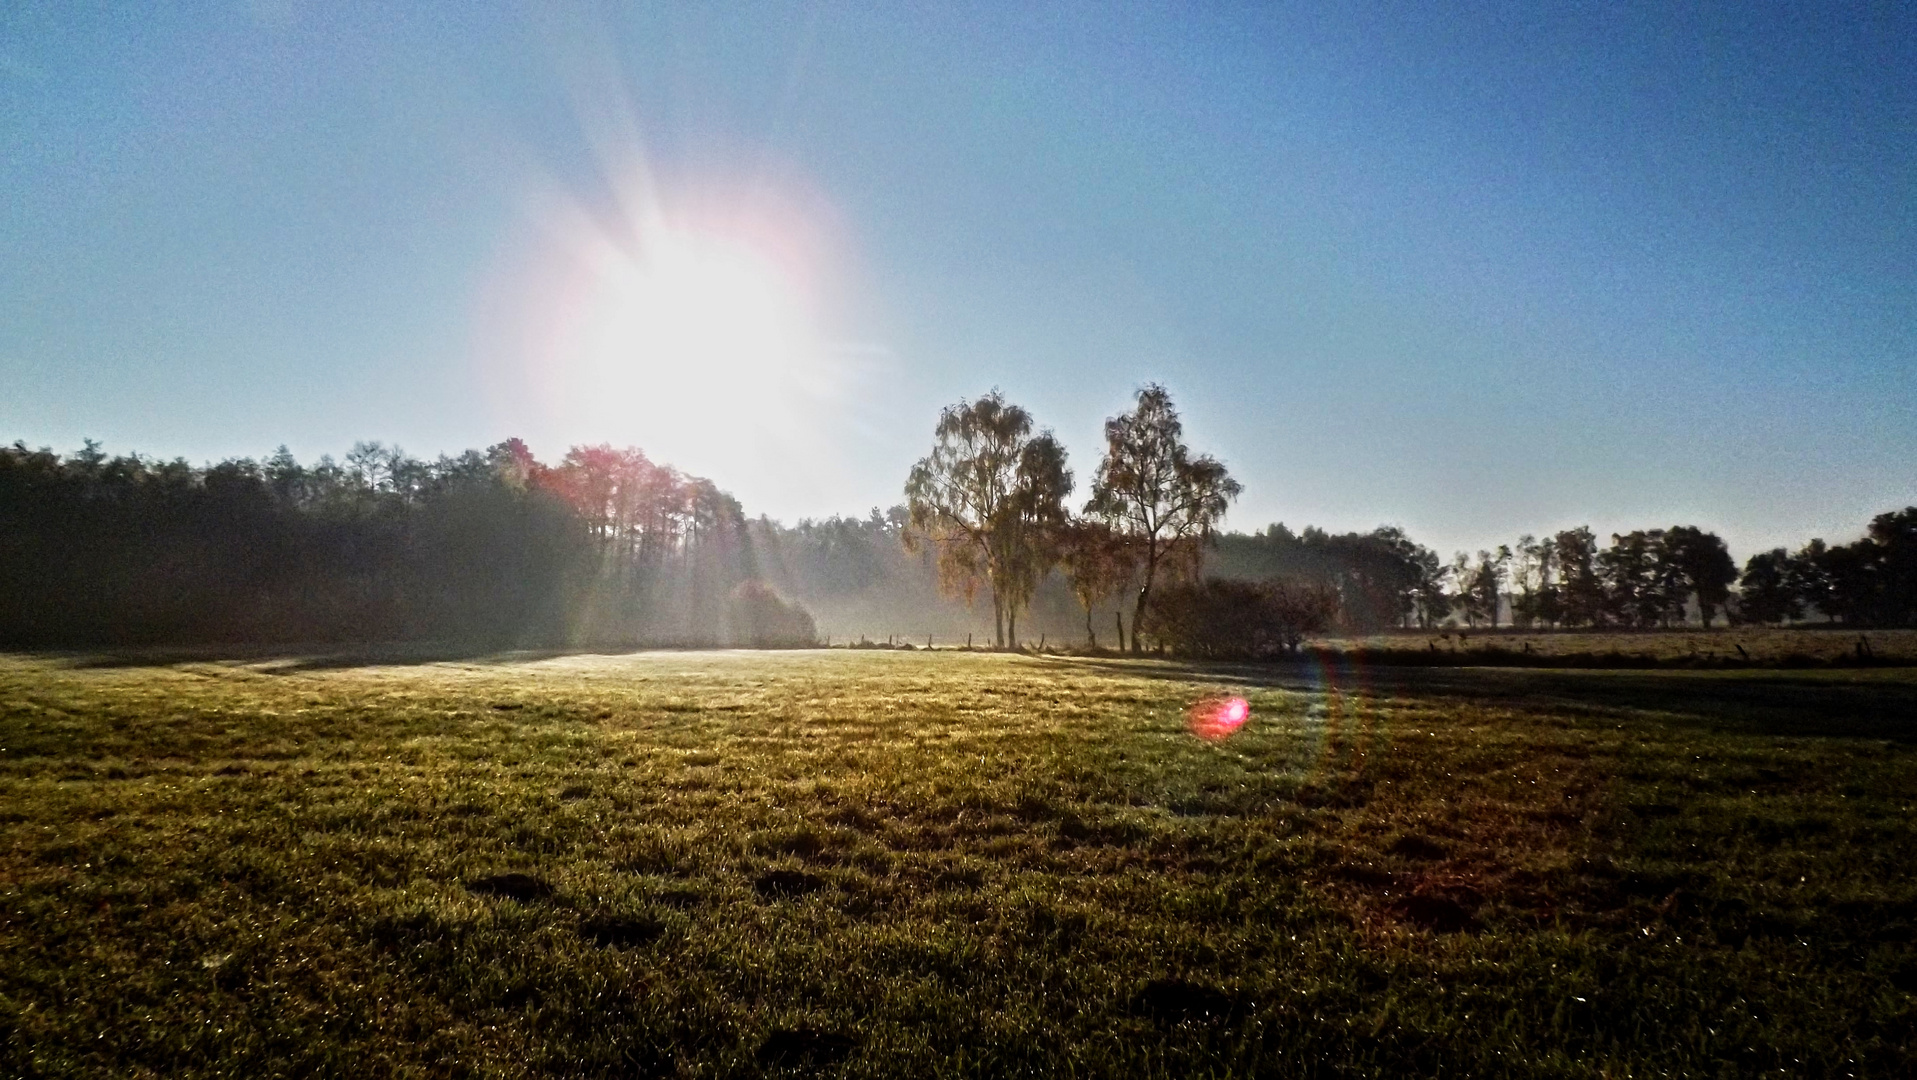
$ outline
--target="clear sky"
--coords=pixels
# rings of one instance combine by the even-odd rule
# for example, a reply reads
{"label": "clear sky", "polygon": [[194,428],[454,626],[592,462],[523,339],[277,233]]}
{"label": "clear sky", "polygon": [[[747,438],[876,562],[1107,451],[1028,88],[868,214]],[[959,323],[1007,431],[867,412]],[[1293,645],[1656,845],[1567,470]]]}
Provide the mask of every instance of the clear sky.
{"label": "clear sky", "polygon": [[1601,532],[1686,522],[1719,530],[1740,559],[1762,545],[1855,536],[1871,514],[1917,502],[1917,7],[1906,3],[1311,5],[778,5],[329,4],[262,1],[216,5],[6,4],[0,24],[0,439],[214,460],[290,446],[303,460],[377,438],[426,457],[522,436],[549,461],[580,441],[635,444],[784,520],[892,505],[943,404],[998,386],[1059,433],[1084,484],[1100,452],[1100,425],[1147,379],[1170,386],[1194,446],[1223,458],[1246,489],[1229,525],[1401,526],[1447,553],[1586,522]]}

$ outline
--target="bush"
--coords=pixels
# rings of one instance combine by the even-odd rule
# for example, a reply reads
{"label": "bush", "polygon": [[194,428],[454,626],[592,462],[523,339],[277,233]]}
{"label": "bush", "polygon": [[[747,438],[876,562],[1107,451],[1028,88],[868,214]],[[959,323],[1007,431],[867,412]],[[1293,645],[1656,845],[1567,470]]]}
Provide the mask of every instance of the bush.
{"label": "bush", "polygon": [[1288,580],[1249,581],[1212,578],[1201,582],[1172,584],[1159,590],[1151,598],[1146,634],[1173,654],[1206,659],[1263,658],[1295,653],[1306,635],[1323,630],[1339,609],[1337,593],[1327,586]]}
{"label": "bush", "polygon": [[761,581],[748,581],[740,584],[732,593],[729,608],[731,638],[733,645],[757,648],[810,648],[818,643],[814,617],[799,604],[781,599],[773,589]]}

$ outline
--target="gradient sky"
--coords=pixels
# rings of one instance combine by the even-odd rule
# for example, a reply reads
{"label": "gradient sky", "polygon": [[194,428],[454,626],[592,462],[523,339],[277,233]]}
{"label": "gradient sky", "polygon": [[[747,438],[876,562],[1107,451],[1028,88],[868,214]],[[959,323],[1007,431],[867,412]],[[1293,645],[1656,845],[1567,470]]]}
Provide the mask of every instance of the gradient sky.
{"label": "gradient sky", "polygon": [[[305,460],[379,438],[426,457],[522,436],[547,460],[578,442],[634,443],[783,520],[892,505],[943,404],[998,386],[1064,439],[1083,487],[1100,452],[1100,425],[1147,379],[1170,386],[1194,446],[1222,457],[1246,487],[1230,525],[1400,526],[1447,553],[1586,522],[1601,532],[1686,522],[1720,530],[1740,559],[1761,546],[1856,536],[1871,514],[1917,502],[1917,6],[1878,4],[1294,5],[653,5],[258,3],[218,6],[7,4],[0,35],[0,439],[205,460],[266,454],[283,441]],[[764,256],[803,308],[804,361],[777,373],[579,361],[578,306],[648,212]]]}

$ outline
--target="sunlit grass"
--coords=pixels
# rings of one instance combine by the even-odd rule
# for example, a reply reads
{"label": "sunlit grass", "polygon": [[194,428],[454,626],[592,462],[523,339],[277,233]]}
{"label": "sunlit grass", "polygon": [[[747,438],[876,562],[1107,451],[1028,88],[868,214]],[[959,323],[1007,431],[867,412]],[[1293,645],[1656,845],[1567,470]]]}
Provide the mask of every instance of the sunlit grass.
{"label": "sunlit grass", "polygon": [[[1131,1074],[1625,1075],[1671,1072],[1907,1074],[1917,1061],[1917,830],[1912,673],[1349,671],[1223,668],[979,654],[643,654],[339,667],[293,659],[122,667],[67,659],[0,658],[0,1063],[17,1075],[482,1075],[821,1071],[851,1075]],[[1249,698],[1252,722],[1216,745],[1186,731],[1186,706],[1224,688]]]}

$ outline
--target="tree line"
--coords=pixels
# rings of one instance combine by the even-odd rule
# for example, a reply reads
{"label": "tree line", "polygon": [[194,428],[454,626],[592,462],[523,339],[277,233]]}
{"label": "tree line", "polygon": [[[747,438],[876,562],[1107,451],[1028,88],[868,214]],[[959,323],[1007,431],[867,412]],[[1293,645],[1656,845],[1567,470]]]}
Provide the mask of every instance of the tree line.
{"label": "tree line", "polygon": [[1878,515],[1856,542],[1834,546],[1815,539],[1793,554],[1782,548],[1752,555],[1740,570],[1720,536],[1691,525],[1613,533],[1604,545],[1587,525],[1445,559],[1389,526],[1366,533],[1331,534],[1309,526],[1299,534],[1280,524],[1254,534],[1221,534],[1208,563],[1219,576],[1253,579],[1291,579],[1321,583],[1338,594],[1336,625],[1347,633],[1447,626],[1535,629],[1586,628],[1650,629],[1683,626],[1766,625],[1806,622],[1889,627],[1917,625],[1917,507]]}
{"label": "tree line", "polygon": [[461,640],[511,645],[644,644],[793,644],[872,637],[1020,645],[1042,640],[1172,648],[1201,655],[1287,650],[1321,629],[1358,633],[1443,626],[1561,628],[1832,622],[1860,626],[1917,626],[1917,508],[1879,515],[1856,541],[1759,552],[1737,569],[1720,537],[1688,525],[1598,537],[1580,527],[1446,560],[1396,527],[1341,534],[1275,525],[1256,533],[1220,533],[1217,524],[1240,488],[1221,462],[1188,447],[1169,393],[1150,385],[1105,426],[1105,445],[1084,501],[1073,503],[1074,477],[1064,446],[998,392],[942,411],[930,454],[909,472],[903,505],[787,526],[746,511],[718,486],[625,448],[577,445],[555,462],[539,462],[519,440],[426,461],[375,441],[305,464],[286,452],[198,467],[87,446],[67,456],[17,443],[0,449],[0,645],[75,646],[110,643]]}
{"label": "tree line", "polygon": [[1783,623],[1815,618],[1859,625],[1886,626],[1917,626],[1917,506],[1874,516],[1864,537],[1849,544],[1829,545],[1816,538],[1794,553],[1782,547],[1755,554],[1746,562],[1740,582],[1737,602],[1740,615],[1750,622]]}
{"label": "tree line", "polygon": [[107,456],[95,442],[68,456],[18,443],[0,450],[0,642],[32,646],[237,641],[481,640],[506,644],[605,642],[810,644],[811,618],[764,587],[740,504],[710,482],[653,462],[638,450],[575,446],[556,464],[543,464],[517,439],[487,448],[425,462],[378,442],[357,443],[343,459],[301,464],[283,447],[263,460],[235,459],[204,467],[131,455]]}
{"label": "tree line", "polygon": [[1449,565],[1433,572],[1429,558],[1407,607],[1426,628],[1447,617],[1470,626],[1507,624],[1519,627],[1615,627],[1637,629],[1694,625],[1775,625],[1804,621],[1883,627],[1917,626],[1917,507],[1876,515],[1858,541],[1834,546],[1816,538],[1794,554],[1782,548],[1752,555],[1740,571],[1721,537],[1690,525],[1613,534],[1605,547],[1587,526],[1540,537],[1528,536],[1470,558],[1459,552]]}
{"label": "tree line", "polygon": [[1219,534],[1215,527],[1241,488],[1217,459],[1189,451],[1169,392],[1154,383],[1137,392],[1132,409],[1105,422],[1105,448],[1088,499],[1076,513],[1067,505],[1075,484],[1062,444],[998,391],[945,408],[934,429],[934,448],[907,475],[904,543],[933,549],[942,587],[969,602],[982,590],[990,595],[997,643],[1018,642],[1018,616],[1050,574],[1063,578],[1083,610],[1087,644],[1099,645],[1093,611],[1118,595],[1130,601],[1112,612],[1118,647],[1139,651],[1146,641],[1203,654],[1294,650],[1302,635],[1334,626],[1348,633],[1434,627],[1628,628],[1784,622],[1807,617],[1873,626],[1917,626],[1917,507],[1877,516],[1862,539],[1834,547],[1816,539],[1794,555],[1782,549],[1753,556],[1740,572],[1721,536],[1692,525],[1614,533],[1606,546],[1587,525],[1445,560],[1395,527],[1335,535],[1311,527],[1298,534],[1280,524],[1254,534]]}

